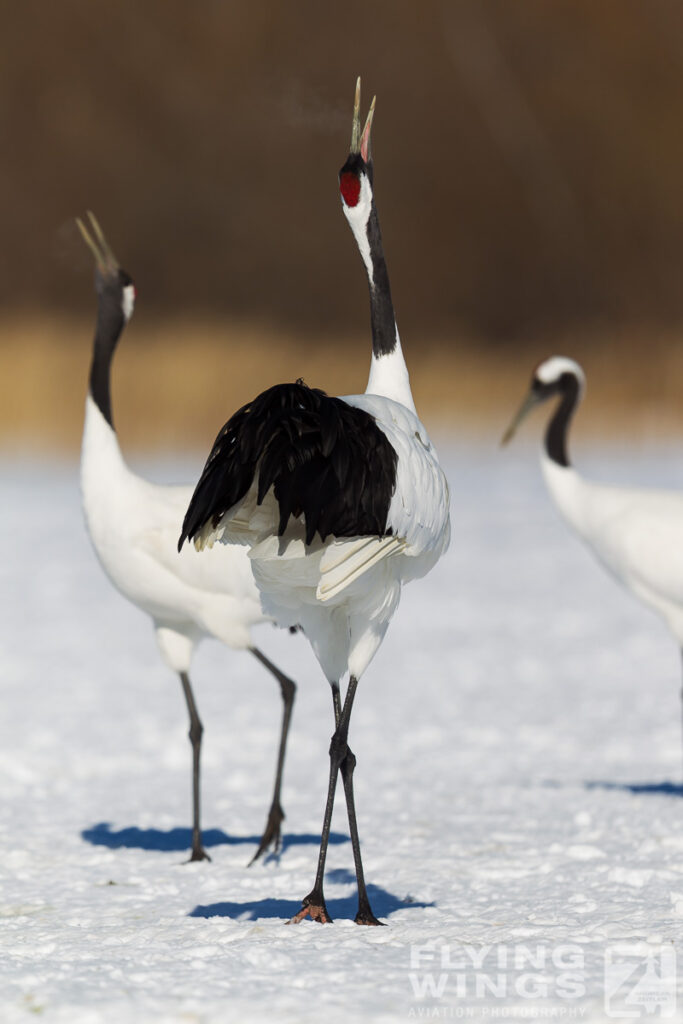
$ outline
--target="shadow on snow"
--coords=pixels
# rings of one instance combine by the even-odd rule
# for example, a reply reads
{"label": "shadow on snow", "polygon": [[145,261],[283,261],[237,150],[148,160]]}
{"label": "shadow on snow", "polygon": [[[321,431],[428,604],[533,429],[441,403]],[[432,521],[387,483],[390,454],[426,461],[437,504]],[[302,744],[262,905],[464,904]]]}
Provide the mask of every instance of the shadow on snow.
{"label": "shadow on snow", "polygon": [[590,790],[597,789],[626,792],[638,795],[660,795],[683,798],[683,784],[665,780],[660,782],[644,783],[626,783],[598,780],[588,780],[584,782],[585,788]]}
{"label": "shadow on snow", "polygon": [[[270,898],[240,902],[224,901],[207,905],[198,905],[188,916],[198,918],[226,917],[236,920],[254,920],[267,918],[290,919],[301,910],[301,901]],[[435,902],[420,902],[409,896],[400,898],[379,886],[368,884],[367,888],[373,911],[380,918],[386,918],[399,909],[421,909],[435,906]],[[339,919],[353,919],[356,915],[358,904],[356,892],[349,896],[326,899],[326,904],[332,920]],[[326,880],[332,883],[356,883],[355,874],[345,869],[338,869],[327,873]]]}
{"label": "shadow on snow", "polygon": [[[133,826],[113,831],[110,822],[101,822],[81,832],[81,837],[91,844],[116,849],[125,848],[177,853],[192,849],[192,829],[178,827],[167,830],[153,829],[142,829]],[[206,829],[202,831],[203,845],[208,848],[223,845],[258,845],[261,839],[261,835],[239,836],[230,835],[219,829]],[[293,834],[283,835],[281,854],[291,847],[303,845],[320,845],[320,835],[307,833]],[[330,843],[339,844],[350,841],[346,834],[331,832]]]}
{"label": "shadow on snow", "polygon": [[581,784],[585,790],[603,790],[628,793],[636,795],[659,795],[683,798],[683,784],[666,780],[659,782],[620,782],[612,780],[584,780],[580,783],[547,779],[535,783],[543,788],[560,789]]}

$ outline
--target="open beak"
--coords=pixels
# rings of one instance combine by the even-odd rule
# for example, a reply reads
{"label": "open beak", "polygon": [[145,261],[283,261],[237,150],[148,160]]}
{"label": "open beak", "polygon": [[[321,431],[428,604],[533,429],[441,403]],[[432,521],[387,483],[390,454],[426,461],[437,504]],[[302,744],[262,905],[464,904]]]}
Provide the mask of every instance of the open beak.
{"label": "open beak", "polygon": [[104,274],[109,275],[119,270],[119,264],[107,241],[97,220],[91,210],[87,212],[93,234],[88,230],[80,218],[76,218],[76,223],[84,240],[94,255],[98,269]]}
{"label": "open beak", "polygon": [[376,97],[373,98],[362,133],[360,127],[360,114],[361,80],[358,76],[356,87],[353,116],[350,154],[360,154],[364,162],[368,163],[370,159],[370,136],[376,101]]}
{"label": "open beak", "polygon": [[501,440],[501,446],[506,444],[511,440],[521,423],[526,417],[528,413],[540,403],[541,397],[532,390],[527,395],[519,409],[504,434]]}

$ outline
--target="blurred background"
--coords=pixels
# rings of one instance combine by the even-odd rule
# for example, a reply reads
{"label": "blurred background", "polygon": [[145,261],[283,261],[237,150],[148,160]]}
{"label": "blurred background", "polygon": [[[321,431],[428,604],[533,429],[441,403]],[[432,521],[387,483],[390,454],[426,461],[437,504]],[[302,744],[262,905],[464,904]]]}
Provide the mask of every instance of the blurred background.
{"label": "blurred background", "polygon": [[138,290],[136,313],[117,354],[114,377],[114,417],[125,447],[141,450],[207,449],[220,425],[239,404],[276,380],[303,378],[335,394],[364,390],[370,354],[366,278],[338,199],[337,173],[348,151],[355,77],[363,76],[363,115],[374,92],[378,94],[373,140],[376,192],[396,310],[419,409],[426,423],[498,436],[516,406],[536,360],[558,351],[580,358],[588,372],[589,394],[580,429],[633,441],[683,431],[683,6],[676,0],[527,0],[516,4],[495,0],[348,0],[343,4],[159,0],[97,4],[83,0],[3,4],[0,44],[0,442],[5,450],[78,451],[95,310],[91,258],[74,228],[74,216],[94,209],[122,265],[134,276]]}

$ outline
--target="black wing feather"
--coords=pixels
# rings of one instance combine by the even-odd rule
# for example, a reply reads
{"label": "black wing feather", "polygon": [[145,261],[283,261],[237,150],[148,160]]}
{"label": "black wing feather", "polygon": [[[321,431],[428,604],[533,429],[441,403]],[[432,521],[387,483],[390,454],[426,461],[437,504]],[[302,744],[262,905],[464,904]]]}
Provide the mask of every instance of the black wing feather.
{"label": "black wing feather", "polygon": [[209,521],[215,528],[225,513],[242,499],[258,476],[258,504],[272,488],[279,507],[279,536],[285,532],[290,518],[304,515],[307,545],[312,542],[317,532],[321,537],[382,536],[392,533],[386,522],[396,482],[397,454],[371,414],[299,382],[273,386],[236,412],[218,434],[188,508],[178,546],[179,551],[185,540],[194,538]]}

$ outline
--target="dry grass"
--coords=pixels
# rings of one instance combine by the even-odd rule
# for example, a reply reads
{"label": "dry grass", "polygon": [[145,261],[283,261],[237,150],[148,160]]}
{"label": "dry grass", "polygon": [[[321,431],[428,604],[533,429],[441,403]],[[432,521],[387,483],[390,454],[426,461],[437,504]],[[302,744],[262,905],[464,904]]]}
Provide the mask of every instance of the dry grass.
{"label": "dry grass", "polygon": [[[308,383],[342,395],[365,389],[368,361],[368,338],[330,338],[316,344],[251,324],[198,322],[150,323],[140,315],[127,333],[115,360],[113,395],[116,423],[125,449],[178,451],[207,450],[224,419],[249,397],[275,382],[303,376]],[[523,351],[497,350],[460,339],[433,339],[422,348],[413,338],[406,345],[414,393],[422,417],[433,430],[455,429],[495,436],[500,433],[522,396],[534,363],[558,350],[580,359],[589,375],[589,396],[577,427],[584,436],[620,437],[626,443],[683,434],[683,347],[675,336],[660,335],[611,339],[597,334],[530,344]],[[26,316],[0,322],[0,445],[5,449],[76,453],[79,445],[91,345],[92,320]]]}

